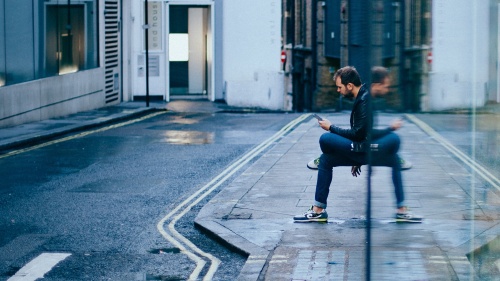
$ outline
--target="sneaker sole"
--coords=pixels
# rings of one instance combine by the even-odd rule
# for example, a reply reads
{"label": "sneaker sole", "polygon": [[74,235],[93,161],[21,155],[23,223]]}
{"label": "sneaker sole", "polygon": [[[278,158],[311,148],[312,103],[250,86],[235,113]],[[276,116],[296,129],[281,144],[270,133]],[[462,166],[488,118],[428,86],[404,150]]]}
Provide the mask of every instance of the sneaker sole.
{"label": "sneaker sole", "polygon": [[294,220],[294,222],[302,223],[315,222],[326,222],[329,220],[327,219],[314,219],[310,220]]}
{"label": "sneaker sole", "polygon": [[422,223],[423,220],[421,219],[414,220],[400,219],[396,219],[394,220],[398,223]]}
{"label": "sneaker sole", "polygon": [[308,164],[307,167],[307,168],[313,170],[318,170],[318,168],[314,168],[309,166]]}

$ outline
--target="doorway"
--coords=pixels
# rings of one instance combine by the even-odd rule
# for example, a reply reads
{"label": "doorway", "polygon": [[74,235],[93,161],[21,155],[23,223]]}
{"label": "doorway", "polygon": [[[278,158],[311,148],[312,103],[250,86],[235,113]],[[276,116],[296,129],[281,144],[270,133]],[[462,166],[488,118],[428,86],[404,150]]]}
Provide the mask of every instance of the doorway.
{"label": "doorway", "polygon": [[169,34],[168,39],[168,79],[169,83],[168,92],[170,98],[188,98],[211,99],[211,69],[212,65],[211,60],[211,21],[210,6],[202,5],[178,5],[170,4],[168,8],[168,30]]}

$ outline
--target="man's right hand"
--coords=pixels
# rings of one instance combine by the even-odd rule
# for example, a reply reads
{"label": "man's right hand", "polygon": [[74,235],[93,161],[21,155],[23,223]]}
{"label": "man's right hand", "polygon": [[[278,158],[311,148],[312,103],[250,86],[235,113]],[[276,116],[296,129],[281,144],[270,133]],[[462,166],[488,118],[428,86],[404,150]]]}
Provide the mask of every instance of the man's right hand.
{"label": "man's right hand", "polygon": [[325,119],[321,120],[318,121],[318,122],[321,128],[322,128],[327,131],[329,131],[332,124],[329,120]]}

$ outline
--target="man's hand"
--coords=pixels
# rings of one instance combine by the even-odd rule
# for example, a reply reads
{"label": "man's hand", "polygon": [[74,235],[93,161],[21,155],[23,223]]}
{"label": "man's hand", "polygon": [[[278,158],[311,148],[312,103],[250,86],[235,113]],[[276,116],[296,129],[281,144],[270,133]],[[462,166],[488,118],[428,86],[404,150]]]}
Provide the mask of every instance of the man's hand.
{"label": "man's hand", "polygon": [[390,126],[391,129],[395,131],[396,130],[400,129],[401,128],[403,124],[403,120],[401,119],[397,119],[395,120],[394,120]]}
{"label": "man's hand", "polygon": [[358,177],[356,176],[360,175],[361,171],[361,166],[352,166],[351,171],[351,172],[354,177]]}
{"label": "man's hand", "polygon": [[329,120],[325,119],[318,121],[319,124],[321,128],[322,128],[327,131],[329,131],[330,127],[332,124]]}

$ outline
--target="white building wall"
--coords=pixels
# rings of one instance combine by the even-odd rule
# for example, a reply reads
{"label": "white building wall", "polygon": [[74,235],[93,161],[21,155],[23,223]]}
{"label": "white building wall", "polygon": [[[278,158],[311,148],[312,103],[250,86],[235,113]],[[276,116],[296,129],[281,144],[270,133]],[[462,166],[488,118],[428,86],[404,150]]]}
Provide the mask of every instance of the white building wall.
{"label": "white building wall", "polygon": [[[168,82],[169,76],[167,67],[168,59],[168,5],[188,4],[205,5],[209,6],[210,13],[207,17],[208,23],[208,51],[207,58],[209,78],[208,85],[210,100],[224,99],[230,106],[255,107],[277,110],[284,108],[284,82],[283,73],[280,69],[281,31],[281,0],[237,0],[225,1],[217,0],[213,1],[201,0],[177,0],[173,1],[159,1],[163,4],[162,25],[162,49],[154,51],[148,53],[160,57],[160,76],[149,76],[150,95],[162,95],[168,100]],[[146,94],[145,73],[144,32],[143,28],[144,20],[144,1],[124,1],[124,32],[130,32],[124,38],[128,37],[131,41],[124,56],[126,72],[130,79],[127,96],[142,96]]]}
{"label": "white building wall", "polygon": [[482,106],[486,103],[488,75],[489,9],[489,1],[453,0],[434,0],[432,10],[432,52],[433,56],[432,69],[429,75],[429,96],[423,99],[422,110],[442,110],[456,108],[468,108]]}
{"label": "white building wall", "polygon": [[225,98],[228,105],[258,107],[272,109],[284,109],[284,79],[283,74],[280,70],[281,30],[281,0],[232,0],[223,2],[223,51],[222,55]]}
{"label": "white building wall", "polygon": [[[129,6],[123,9],[128,14],[123,16],[124,20],[128,20],[124,24],[124,33],[131,33],[130,37],[128,34],[123,38],[127,37],[132,41],[124,43],[129,47],[128,52],[125,56],[127,63],[127,74],[130,78],[130,88],[128,94],[130,96],[146,96],[146,69],[145,40],[144,26],[145,22],[144,13],[144,1],[124,1],[123,4]],[[168,22],[168,17],[166,17],[165,4],[161,1],[148,1],[161,6],[159,9],[161,26],[157,28],[161,31],[160,41],[161,45],[158,49],[149,45],[149,59],[159,57],[159,70],[158,75],[152,72],[149,73],[149,95],[166,97],[166,82],[168,78],[166,71],[167,63],[166,65],[167,58],[166,54],[168,50],[166,46],[166,39],[167,35],[166,26]],[[148,14],[150,20],[152,15]]]}

